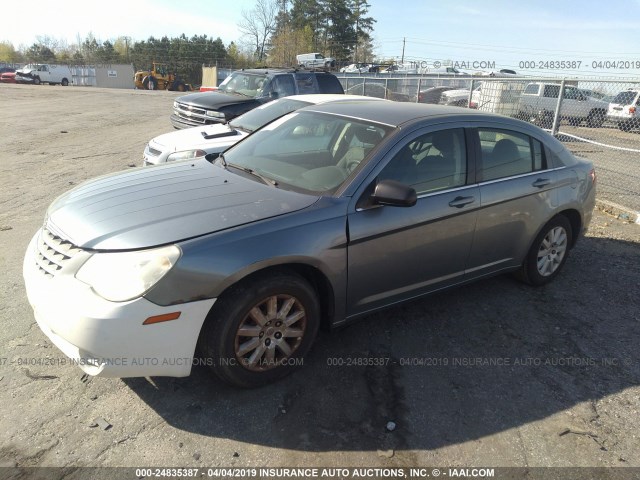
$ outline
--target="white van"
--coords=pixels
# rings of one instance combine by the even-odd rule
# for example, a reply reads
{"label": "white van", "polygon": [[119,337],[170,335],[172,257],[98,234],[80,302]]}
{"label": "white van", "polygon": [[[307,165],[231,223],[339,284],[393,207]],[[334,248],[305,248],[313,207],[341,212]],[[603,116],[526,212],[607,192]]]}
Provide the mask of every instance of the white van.
{"label": "white van", "polygon": [[38,85],[42,83],[55,84],[66,86],[72,83],[72,74],[70,68],[65,65],[39,64],[30,64],[16,71],[16,83],[31,83]]}
{"label": "white van", "polygon": [[300,54],[296,56],[297,62],[300,67],[307,68],[331,68],[335,67],[335,59],[330,57],[325,57],[319,53],[308,53],[304,54]]}

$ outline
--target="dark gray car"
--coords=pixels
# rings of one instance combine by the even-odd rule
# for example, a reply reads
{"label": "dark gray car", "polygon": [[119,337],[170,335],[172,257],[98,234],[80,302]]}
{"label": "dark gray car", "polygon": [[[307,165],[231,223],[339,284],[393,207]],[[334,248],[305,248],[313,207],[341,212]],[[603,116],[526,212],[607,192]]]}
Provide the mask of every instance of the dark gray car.
{"label": "dark gray car", "polygon": [[[595,200],[595,173],[591,163],[573,157],[562,144],[537,127],[514,119],[448,107],[361,101],[308,107],[278,119],[240,142],[215,161],[177,162],[151,169],[140,169],[102,177],[77,187],[53,202],[44,227],[33,239],[24,262],[26,289],[40,326],[53,342],[90,374],[110,376],[189,375],[197,343],[197,356],[225,381],[240,386],[257,386],[281,377],[300,364],[321,325],[338,326],[382,308],[436,291],[504,272],[514,272],[530,285],[543,285],[557,276],[574,244],[590,222]],[[144,363],[122,363],[122,359],[150,358]]]}

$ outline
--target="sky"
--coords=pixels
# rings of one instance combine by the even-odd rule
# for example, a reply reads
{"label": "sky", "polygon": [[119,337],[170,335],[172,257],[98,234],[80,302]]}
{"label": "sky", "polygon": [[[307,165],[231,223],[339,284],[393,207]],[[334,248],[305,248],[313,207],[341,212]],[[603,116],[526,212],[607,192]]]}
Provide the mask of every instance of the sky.
{"label": "sky", "polygon": [[[435,62],[452,62],[465,72],[510,68],[522,73],[553,73],[616,77],[640,76],[640,0],[611,0],[605,3],[601,1],[538,0],[534,2],[522,2],[515,0],[369,0],[371,16],[377,19],[373,34],[377,55],[401,60],[404,46],[404,59],[432,67]],[[49,0],[31,0],[27,2],[12,2],[4,8],[0,40],[9,41],[17,47],[34,43],[37,37],[46,35],[74,43],[91,33],[101,41],[127,36],[143,41],[150,36],[206,35],[221,38],[225,44],[242,39],[237,27],[242,10],[250,10],[256,0],[111,0],[107,2],[53,2]]]}

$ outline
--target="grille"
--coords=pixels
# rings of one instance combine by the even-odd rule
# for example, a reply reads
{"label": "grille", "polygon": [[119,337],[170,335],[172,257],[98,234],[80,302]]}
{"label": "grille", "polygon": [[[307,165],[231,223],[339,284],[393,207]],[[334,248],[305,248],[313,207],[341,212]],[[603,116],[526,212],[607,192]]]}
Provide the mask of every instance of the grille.
{"label": "grille", "polygon": [[40,271],[44,273],[46,277],[53,277],[62,269],[65,263],[81,250],[71,243],[53,234],[45,228],[43,228],[37,241],[36,262]]}
{"label": "grille", "polygon": [[193,107],[183,104],[178,103],[174,111],[179,117],[184,119],[189,120],[194,123],[199,123],[206,124],[206,113],[204,109]]}

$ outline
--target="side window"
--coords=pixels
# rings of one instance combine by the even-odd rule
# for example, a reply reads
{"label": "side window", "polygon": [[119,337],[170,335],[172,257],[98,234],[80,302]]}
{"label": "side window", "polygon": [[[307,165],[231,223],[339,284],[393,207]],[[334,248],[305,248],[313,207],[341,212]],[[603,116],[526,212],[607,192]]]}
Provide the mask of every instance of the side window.
{"label": "side window", "polygon": [[523,93],[526,94],[537,95],[539,92],[539,85],[537,84],[528,84]]}
{"label": "side window", "polygon": [[560,86],[558,85],[545,85],[544,87],[543,96],[545,97],[554,98],[558,98],[559,94]]}
{"label": "side window", "polygon": [[418,194],[462,186],[465,184],[467,171],[466,143],[463,128],[437,131],[420,136],[407,144],[389,163],[380,174],[379,180],[392,179],[412,186]]}
{"label": "side window", "polygon": [[275,77],[273,90],[278,94],[278,97],[283,97],[288,96],[295,95],[295,87],[293,79],[291,75],[280,75]]}
{"label": "side window", "polygon": [[481,181],[486,181],[529,173],[546,168],[543,148],[540,142],[527,135],[512,131],[495,129],[478,128],[478,132],[481,146]]}

